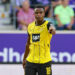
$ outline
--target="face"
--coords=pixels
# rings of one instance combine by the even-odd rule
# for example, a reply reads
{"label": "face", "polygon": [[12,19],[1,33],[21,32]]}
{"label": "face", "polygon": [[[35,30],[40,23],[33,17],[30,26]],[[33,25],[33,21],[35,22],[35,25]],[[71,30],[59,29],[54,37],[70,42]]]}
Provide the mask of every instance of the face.
{"label": "face", "polygon": [[34,15],[35,13],[35,19],[39,21],[42,21],[44,19],[45,13],[44,9],[42,8],[35,8],[34,13],[35,11]]}
{"label": "face", "polygon": [[64,0],[63,3],[64,5],[68,5],[69,4],[69,0]]}
{"label": "face", "polygon": [[28,10],[30,6],[29,2],[27,1],[23,2],[23,5],[22,6],[25,11],[29,11]]}
{"label": "face", "polygon": [[59,4],[62,4],[62,0],[58,0],[57,3],[57,4],[61,5]]}

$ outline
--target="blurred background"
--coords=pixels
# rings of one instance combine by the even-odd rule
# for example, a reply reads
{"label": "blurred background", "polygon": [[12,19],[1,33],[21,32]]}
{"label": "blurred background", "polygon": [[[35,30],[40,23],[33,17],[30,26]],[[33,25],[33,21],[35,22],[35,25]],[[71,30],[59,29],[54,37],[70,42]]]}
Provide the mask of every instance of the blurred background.
{"label": "blurred background", "polygon": [[0,74],[3,75],[24,75],[24,71],[22,67],[22,62],[25,49],[25,47],[27,39],[27,28],[29,24],[35,20],[34,13],[34,7],[39,4],[44,6],[45,8],[45,17],[44,19],[48,21],[53,23],[56,28],[56,35],[54,35],[51,41],[51,56],[53,61],[52,65],[52,69],[53,75],[74,75],[75,73],[75,30],[75,0],[0,0]]}
{"label": "blurred background", "polygon": [[32,0],[0,0],[0,30],[27,30],[28,25],[35,20],[35,18],[33,14],[34,14],[34,10],[33,10],[35,6],[35,5],[40,4],[44,6],[45,8],[45,17],[44,19],[49,21],[53,23],[55,26],[57,30],[75,30],[75,1],[73,0],[34,0],[36,1]]}

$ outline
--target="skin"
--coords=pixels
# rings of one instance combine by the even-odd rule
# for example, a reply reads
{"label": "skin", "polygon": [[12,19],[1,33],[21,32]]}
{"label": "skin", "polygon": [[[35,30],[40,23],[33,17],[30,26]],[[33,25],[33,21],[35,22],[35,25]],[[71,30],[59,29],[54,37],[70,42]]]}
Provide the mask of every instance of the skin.
{"label": "skin", "polygon": [[[69,30],[73,29],[72,28],[72,26],[74,22],[74,17],[72,15],[71,20],[70,24],[67,26],[68,31]],[[58,22],[58,27],[62,27],[63,25],[60,20],[59,17],[59,15],[56,15],[56,18]],[[62,1],[62,5],[64,6],[65,9],[68,5],[69,3],[69,0],[66,0]]]}
{"label": "skin", "polygon": [[24,55],[23,61],[22,65],[23,63],[23,68],[25,68],[26,61],[26,57],[27,57],[29,53],[29,49],[30,41],[30,35],[28,33],[28,37],[26,45],[26,49]]}
{"label": "skin", "polygon": [[[22,3],[22,7],[23,11],[26,11],[24,12],[28,13],[30,6],[29,1],[25,1]],[[24,26],[26,26],[26,31],[27,29],[28,23],[27,23],[23,20],[21,20],[18,22]]]}
{"label": "skin", "polygon": [[[69,30],[73,29],[72,28],[72,26],[74,22],[74,17],[72,15],[71,20],[70,24],[67,26],[68,31]],[[69,0],[66,0],[62,1],[62,3],[63,7],[64,5],[64,8],[68,6],[69,2]]]}
{"label": "skin", "polygon": [[30,7],[30,5],[29,1],[25,1],[22,3],[22,7],[25,12],[28,12]]}
{"label": "skin", "polygon": [[62,4],[65,8],[69,3],[69,0],[64,0],[63,2],[62,0]]}
{"label": "skin", "polygon": [[[37,26],[41,25],[44,21],[45,12],[43,8],[35,8],[34,12],[35,10],[35,15],[34,13],[35,16],[35,20],[37,21],[35,21]],[[23,68],[25,68],[26,60],[27,55],[28,57],[29,51],[30,40],[30,36],[28,34],[28,40],[26,46],[26,50],[24,54],[23,63]],[[50,26],[49,30],[49,34],[50,32],[53,36],[55,34],[55,30],[54,26]]]}
{"label": "skin", "polygon": [[57,0],[59,1],[52,1],[52,6],[54,7],[58,5],[62,4],[62,0]]}

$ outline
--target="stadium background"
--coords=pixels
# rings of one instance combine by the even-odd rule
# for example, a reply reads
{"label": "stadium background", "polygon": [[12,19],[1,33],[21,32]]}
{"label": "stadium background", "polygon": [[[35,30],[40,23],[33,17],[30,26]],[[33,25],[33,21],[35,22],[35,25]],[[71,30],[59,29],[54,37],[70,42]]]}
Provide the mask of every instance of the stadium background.
{"label": "stadium background", "polygon": [[[17,26],[18,28],[17,18],[16,13],[17,15],[17,10],[16,6],[17,6],[21,7],[22,1],[23,0],[0,0],[0,74],[3,75],[24,75],[24,71],[22,67],[22,61],[25,48],[25,46],[27,39],[27,31],[21,30],[18,29]],[[66,75],[66,74],[70,75],[74,75],[75,73],[75,45],[75,30],[61,30],[63,31],[57,30],[56,32],[57,34],[53,36],[51,43],[51,55],[53,60],[52,69],[53,75]],[[45,19],[54,23],[54,24],[56,23],[54,17],[53,12],[54,14],[52,4],[53,1],[54,3],[54,0],[51,0],[47,5],[47,7],[48,5],[51,11],[51,15],[50,17],[46,16],[45,15]],[[73,9],[75,12],[75,1],[73,0],[71,0],[70,3],[70,5]],[[31,4],[31,8],[35,8],[33,7],[38,3],[32,0],[30,2]],[[45,3],[42,3],[42,2],[39,4],[44,4],[46,7]],[[55,1],[56,3],[57,0]],[[75,13],[74,14],[75,16]],[[75,23],[75,20],[74,21]]]}

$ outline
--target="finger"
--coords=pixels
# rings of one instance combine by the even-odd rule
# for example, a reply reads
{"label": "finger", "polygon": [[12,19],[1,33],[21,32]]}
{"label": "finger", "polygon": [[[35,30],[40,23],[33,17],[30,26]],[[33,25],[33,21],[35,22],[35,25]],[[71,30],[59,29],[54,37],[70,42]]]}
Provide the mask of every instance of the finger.
{"label": "finger", "polygon": [[52,33],[53,30],[50,30],[47,32]]}
{"label": "finger", "polygon": [[24,69],[24,65],[26,64],[22,63]]}
{"label": "finger", "polygon": [[23,69],[25,69],[25,65],[23,65]]}

